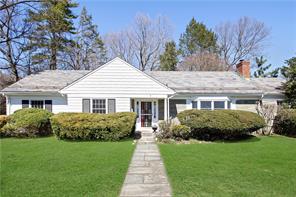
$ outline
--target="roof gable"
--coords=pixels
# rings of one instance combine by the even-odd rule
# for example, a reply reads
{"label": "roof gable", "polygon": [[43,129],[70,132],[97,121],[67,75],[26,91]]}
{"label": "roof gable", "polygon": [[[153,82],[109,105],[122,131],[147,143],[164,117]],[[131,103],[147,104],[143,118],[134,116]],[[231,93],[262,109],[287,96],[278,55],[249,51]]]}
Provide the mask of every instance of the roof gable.
{"label": "roof gable", "polygon": [[174,91],[152,77],[143,72],[136,68],[119,58],[114,58],[114,59],[105,64],[93,71],[80,78],[69,85],[60,90],[60,92],[65,94],[70,93],[82,93],[111,94],[137,94],[141,95],[154,94],[173,94]]}

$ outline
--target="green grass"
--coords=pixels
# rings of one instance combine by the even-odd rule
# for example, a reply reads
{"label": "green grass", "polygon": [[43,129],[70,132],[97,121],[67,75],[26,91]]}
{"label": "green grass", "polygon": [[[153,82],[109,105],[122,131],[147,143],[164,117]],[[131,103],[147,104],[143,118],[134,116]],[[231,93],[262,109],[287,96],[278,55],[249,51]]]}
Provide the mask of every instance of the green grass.
{"label": "green grass", "polygon": [[1,196],[82,196],[118,196],[135,146],[132,144],[132,140],[128,140],[120,142],[77,142],[61,141],[51,137],[47,138],[31,139],[15,139],[11,138],[1,139]]}
{"label": "green grass", "polygon": [[264,196],[268,197],[273,196],[296,196],[296,139],[277,136],[272,137],[263,137],[250,139],[246,141],[231,143],[192,144],[188,145],[184,144],[160,144],[159,146],[173,190],[174,196]]}

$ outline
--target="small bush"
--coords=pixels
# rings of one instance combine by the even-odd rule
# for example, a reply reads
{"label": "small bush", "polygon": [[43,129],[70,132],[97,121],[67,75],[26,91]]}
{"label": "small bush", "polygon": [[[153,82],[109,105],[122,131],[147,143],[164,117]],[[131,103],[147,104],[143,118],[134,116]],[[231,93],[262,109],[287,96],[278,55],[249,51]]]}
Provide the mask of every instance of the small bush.
{"label": "small bush", "polygon": [[8,117],[8,119],[7,123],[2,129],[6,136],[23,137],[29,137],[46,136],[51,134],[52,132],[50,124],[50,118],[52,115],[52,113],[47,111],[47,110],[31,108],[28,108],[24,109],[18,110]]}
{"label": "small bush", "polygon": [[161,121],[158,123],[159,129],[159,133],[157,133],[157,138],[159,138],[161,140],[166,139],[173,138],[172,128],[174,124],[174,122],[170,119],[166,121]]}
{"label": "small bush", "polygon": [[204,140],[209,140],[235,138],[243,135],[251,133],[265,126],[264,119],[257,114],[251,112],[235,110],[217,110],[213,111],[193,110],[187,110],[178,114],[177,116],[181,123],[191,128],[191,135],[192,137]]}
{"label": "small bush", "polygon": [[189,127],[185,125],[175,125],[172,127],[172,131],[174,138],[178,138],[188,140],[190,136],[191,132],[190,134],[190,127]]}
{"label": "small bush", "polygon": [[281,135],[285,135],[293,137],[296,137],[296,109],[281,109],[275,118],[274,123],[274,132]]}
{"label": "small bush", "polygon": [[106,140],[108,141],[113,140],[117,140],[133,135],[136,119],[136,114],[131,112],[119,112],[121,113],[105,114],[76,113],[62,113],[55,115],[51,118],[51,123],[54,134],[60,139],[86,140]]}
{"label": "small bush", "polygon": [[190,128],[184,125],[177,124],[175,120],[170,119],[168,120],[159,122],[159,131],[161,131],[157,134],[157,138],[158,138],[162,141],[166,141],[166,139],[182,140],[188,140],[190,136]]}

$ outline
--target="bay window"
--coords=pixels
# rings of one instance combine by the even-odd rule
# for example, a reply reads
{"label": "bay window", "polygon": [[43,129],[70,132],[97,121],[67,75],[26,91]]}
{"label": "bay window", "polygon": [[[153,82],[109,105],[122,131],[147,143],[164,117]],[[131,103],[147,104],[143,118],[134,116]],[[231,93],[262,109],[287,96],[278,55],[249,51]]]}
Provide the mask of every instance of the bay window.
{"label": "bay window", "polygon": [[230,101],[226,100],[227,99],[223,100],[207,99],[209,100],[203,99],[204,100],[192,101],[192,107],[193,109],[206,110],[218,110],[227,109],[231,109],[231,105]]}

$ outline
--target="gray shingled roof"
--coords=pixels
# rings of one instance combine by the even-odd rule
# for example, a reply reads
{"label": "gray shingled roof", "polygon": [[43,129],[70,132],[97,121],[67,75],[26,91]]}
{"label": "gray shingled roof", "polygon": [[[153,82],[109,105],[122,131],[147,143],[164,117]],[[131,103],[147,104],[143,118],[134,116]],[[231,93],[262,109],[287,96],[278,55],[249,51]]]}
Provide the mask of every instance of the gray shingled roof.
{"label": "gray shingled roof", "polygon": [[[147,74],[179,93],[237,93],[260,94],[264,92],[271,94],[275,93],[276,94],[281,92],[278,88],[283,80],[279,79],[272,79],[268,78],[247,80],[239,76],[234,72],[210,72],[202,71],[198,72],[174,71],[150,71],[152,72],[147,72]],[[59,70],[51,71],[47,70],[42,72],[28,76],[2,90],[2,92],[56,92],[90,72],[90,71]]]}
{"label": "gray shingled roof", "polygon": [[70,70],[47,70],[42,72],[28,76],[2,90],[2,92],[56,92],[76,80],[80,78],[86,74],[91,71],[80,70],[78,71]]}
{"label": "gray shingled roof", "polygon": [[168,72],[164,71],[152,71],[146,73],[154,78],[165,84],[179,93],[240,93],[259,94],[263,91],[254,84],[249,80],[247,80],[241,77],[234,72],[206,71],[193,72],[185,71],[172,71]]}
{"label": "gray shingled roof", "polygon": [[250,80],[260,89],[262,89],[265,94],[282,94],[282,89],[281,91],[282,86],[285,81],[284,79],[278,78],[254,78]]}

